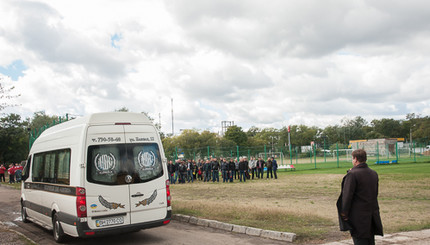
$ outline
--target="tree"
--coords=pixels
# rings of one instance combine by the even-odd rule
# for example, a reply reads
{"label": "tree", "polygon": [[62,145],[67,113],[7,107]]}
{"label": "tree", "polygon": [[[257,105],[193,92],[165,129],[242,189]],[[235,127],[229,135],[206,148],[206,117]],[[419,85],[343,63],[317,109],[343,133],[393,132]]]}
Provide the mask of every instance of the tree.
{"label": "tree", "polygon": [[342,121],[343,125],[342,126],[344,139],[343,143],[348,144],[350,140],[354,140],[365,139],[366,135],[364,129],[367,124],[366,120],[359,116],[358,116],[353,119],[343,119]]}
{"label": "tree", "polygon": [[371,125],[372,125],[373,131],[371,131],[381,136],[381,137],[378,138],[395,138],[402,137],[406,136],[403,133],[403,128],[400,121],[398,120],[383,118],[384,119],[376,120],[372,120]]}
{"label": "tree", "polygon": [[242,128],[236,125],[232,125],[234,126],[230,126],[225,133],[224,137],[234,142],[236,143],[234,144],[241,146],[245,146],[247,143],[248,138],[245,132],[243,132]]}
{"label": "tree", "polygon": [[251,129],[250,127],[246,133],[248,137],[255,137],[260,131],[261,133],[261,129],[257,128],[259,127],[252,126]]}
{"label": "tree", "polygon": [[26,129],[28,125],[27,122],[22,122],[20,115],[14,114],[10,114],[0,119],[0,162],[13,163],[21,162],[27,158],[28,150],[28,134]]}
{"label": "tree", "polygon": [[34,113],[30,123],[29,124],[29,128],[32,130],[37,130],[39,133],[39,130],[43,127],[48,125],[52,125],[54,121],[57,121],[59,117],[58,116],[54,116],[46,115],[47,114],[43,111],[39,111]]}
{"label": "tree", "polygon": [[341,142],[343,138],[342,136],[343,136],[341,128],[337,125],[333,126],[327,126],[322,132],[322,134],[325,138],[326,136],[326,145],[338,142]]}

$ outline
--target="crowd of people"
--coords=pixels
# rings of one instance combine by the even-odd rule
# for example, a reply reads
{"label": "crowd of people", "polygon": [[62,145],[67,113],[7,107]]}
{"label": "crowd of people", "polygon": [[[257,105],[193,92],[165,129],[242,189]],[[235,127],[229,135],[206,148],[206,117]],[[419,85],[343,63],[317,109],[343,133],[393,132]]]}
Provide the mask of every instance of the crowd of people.
{"label": "crowd of people", "polygon": [[21,164],[17,163],[13,164],[10,164],[8,168],[5,167],[4,164],[1,164],[0,167],[0,182],[6,182],[5,176],[6,172],[8,173],[9,177],[9,183],[11,184],[17,182],[21,182],[23,167]]}
{"label": "crowd of people", "polygon": [[231,158],[230,159],[224,158],[217,159],[216,157],[212,157],[206,160],[200,159],[196,161],[191,159],[186,160],[180,159],[176,160],[173,164],[173,161],[169,161],[168,168],[170,183],[174,184],[179,183],[193,183],[194,181],[213,182],[220,182],[220,173],[223,182],[232,182],[237,179],[241,182],[246,182],[247,179],[263,179],[266,168],[266,178],[273,178],[277,179],[277,173],[278,165],[274,157],[269,157],[265,162],[261,157],[257,158],[251,157],[249,161],[247,157],[240,157],[239,160]]}

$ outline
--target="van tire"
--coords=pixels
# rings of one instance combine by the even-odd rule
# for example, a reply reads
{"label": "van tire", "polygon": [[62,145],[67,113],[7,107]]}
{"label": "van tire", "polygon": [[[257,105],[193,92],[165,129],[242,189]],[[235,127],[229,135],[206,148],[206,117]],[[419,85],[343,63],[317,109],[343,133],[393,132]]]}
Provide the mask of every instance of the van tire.
{"label": "van tire", "polygon": [[29,223],[28,217],[26,213],[25,206],[24,208],[22,201],[21,203],[21,214],[22,222],[25,223]]}
{"label": "van tire", "polygon": [[58,219],[57,213],[55,213],[52,220],[53,224],[53,234],[54,240],[58,243],[62,243],[64,241],[65,237],[65,235],[63,231],[60,223]]}

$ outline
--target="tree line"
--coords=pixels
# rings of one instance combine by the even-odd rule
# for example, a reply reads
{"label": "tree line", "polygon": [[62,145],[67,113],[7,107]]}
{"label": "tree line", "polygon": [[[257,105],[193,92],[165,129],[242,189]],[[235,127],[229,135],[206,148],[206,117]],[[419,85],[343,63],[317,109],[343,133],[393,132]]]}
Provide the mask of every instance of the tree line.
{"label": "tree line", "polygon": [[[412,113],[407,115],[405,120],[398,120],[387,118],[373,120],[369,123],[360,116],[350,119],[342,120],[340,124],[323,128],[303,125],[290,125],[291,145],[296,146],[310,145],[312,141],[320,145],[329,146],[339,142],[340,147],[345,147],[351,140],[385,138],[404,138],[409,142],[411,138],[415,142],[429,145],[430,133],[430,117],[417,115]],[[161,134],[166,156],[173,156],[178,150],[191,149],[199,149],[205,153],[208,147],[215,148],[234,149],[238,146],[251,148],[266,145],[273,148],[287,147],[288,143],[288,127],[277,128],[264,128],[252,127],[245,131],[239,126],[235,125],[228,128],[223,137],[216,133],[205,130],[192,129],[182,131],[180,135],[168,136]],[[12,113],[0,118],[0,163],[7,163],[19,162],[26,159],[29,151],[29,135],[31,131],[38,130],[46,125],[59,120],[59,116],[53,115],[46,115],[43,111],[35,112],[31,118],[22,119],[20,115]],[[191,151],[187,151],[188,157],[190,157]]]}
{"label": "tree line", "polygon": [[252,127],[245,131],[240,127],[236,125],[228,128],[223,136],[207,131],[200,131],[196,129],[182,131],[180,135],[171,137],[167,137],[163,139],[163,145],[167,156],[170,157],[183,153],[185,158],[192,158],[197,151],[200,155],[206,156],[206,148],[208,148],[208,154],[212,153],[210,148],[223,149],[234,149],[238,146],[249,149],[258,148],[261,153],[261,146],[267,146],[268,151],[279,151],[276,149],[284,149],[288,152],[288,132],[290,136],[292,147],[309,145],[313,142],[321,147],[325,146],[326,149],[345,148],[349,145],[350,140],[374,139],[383,138],[403,138],[408,142],[411,140],[417,143],[424,144],[429,144],[430,134],[430,116],[423,117],[412,113],[407,115],[405,120],[397,120],[390,118],[376,119],[368,122],[363,118],[359,116],[352,119],[343,119],[339,125],[331,125],[324,128],[320,128],[315,126],[297,125],[290,125],[290,133],[286,126],[279,129],[273,128],[264,128]]}

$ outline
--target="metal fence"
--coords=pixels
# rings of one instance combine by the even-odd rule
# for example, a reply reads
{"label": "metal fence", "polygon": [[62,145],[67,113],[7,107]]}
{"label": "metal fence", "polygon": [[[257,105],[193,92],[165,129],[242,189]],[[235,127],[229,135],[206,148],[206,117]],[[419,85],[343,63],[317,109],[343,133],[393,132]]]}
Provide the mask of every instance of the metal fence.
{"label": "metal fence", "polygon": [[376,143],[373,147],[356,145],[353,144],[348,147],[341,147],[339,143],[330,146],[331,150],[327,150],[328,146],[320,146],[316,145],[303,147],[299,146],[293,146],[290,153],[289,147],[274,147],[269,145],[265,145],[256,147],[243,147],[239,146],[233,147],[216,147],[208,146],[199,148],[189,149],[178,147],[175,148],[174,152],[167,156],[169,159],[174,160],[179,158],[199,160],[200,159],[208,159],[212,157],[234,159],[238,159],[245,156],[249,159],[252,157],[260,157],[265,160],[269,157],[275,157],[281,170],[294,168],[296,170],[305,170],[321,168],[331,168],[348,167],[352,166],[352,162],[351,154],[353,150],[358,148],[365,149],[368,154],[368,164],[389,164],[421,162],[430,161],[430,149],[424,144],[419,144],[415,143],[409,144],[400,144],[396,142],[393,144],[382,144]]}

